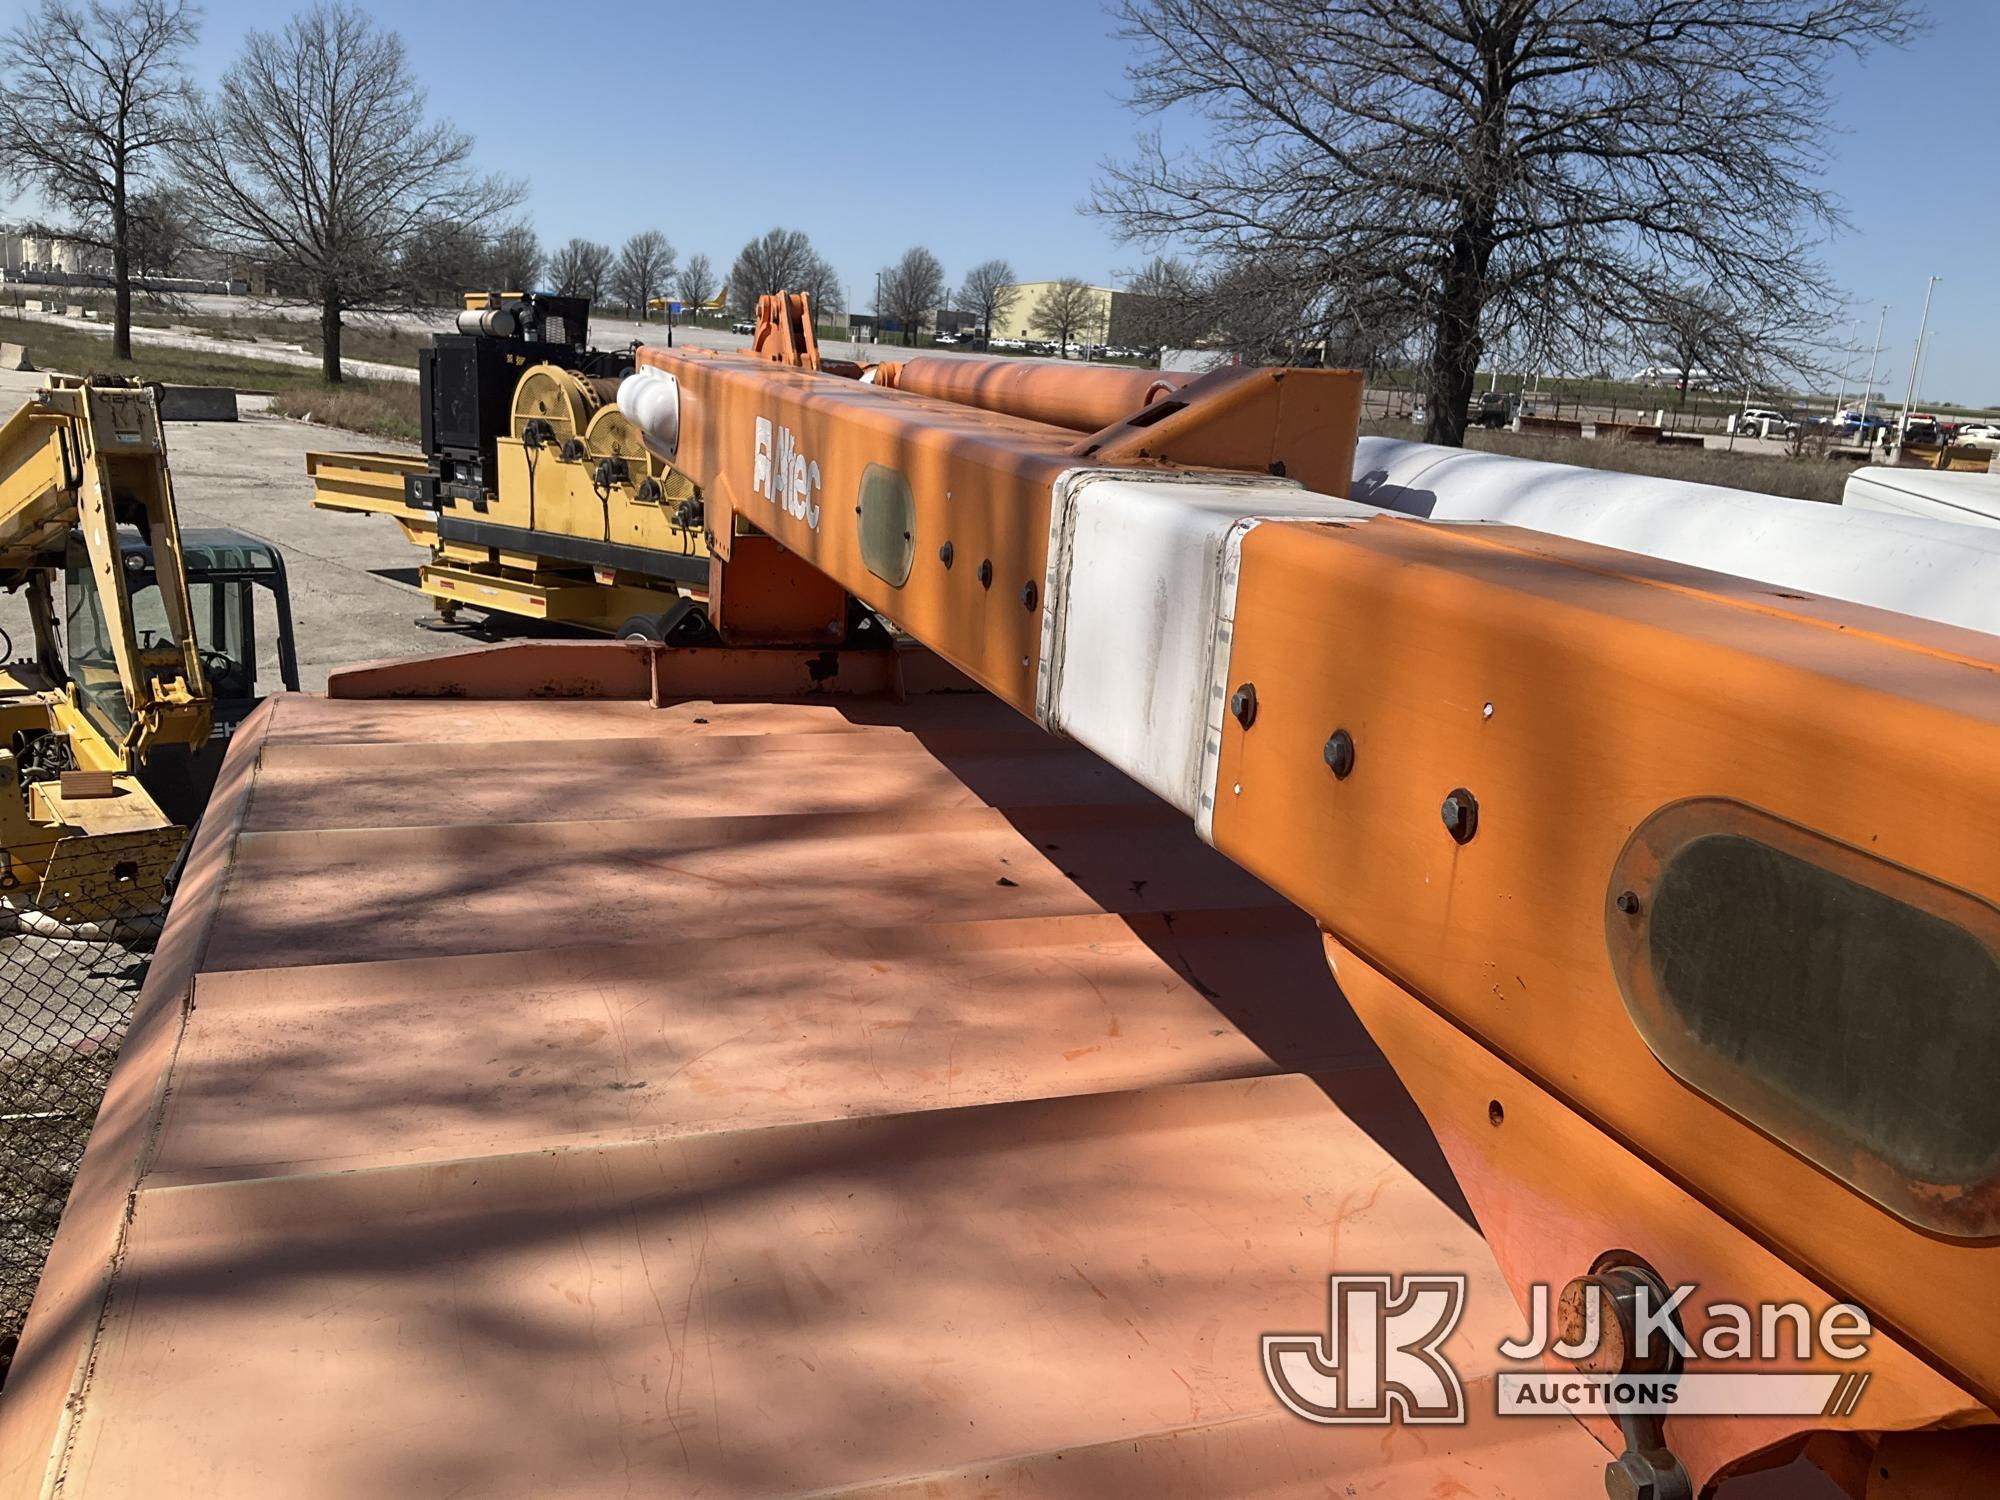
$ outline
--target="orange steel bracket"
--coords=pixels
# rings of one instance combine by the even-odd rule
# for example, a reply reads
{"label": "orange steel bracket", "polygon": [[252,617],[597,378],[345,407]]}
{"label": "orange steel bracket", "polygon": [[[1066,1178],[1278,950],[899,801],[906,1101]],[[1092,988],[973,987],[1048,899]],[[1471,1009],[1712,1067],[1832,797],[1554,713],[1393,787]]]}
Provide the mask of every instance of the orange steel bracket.
{"label": "orange steel bracket", "polygon": [[847,594],[841,585],[767,535],[751,533],[734,535],[728,562],[711,555],[709,609],[711,623],[727,644],[736,645],[838,642],[846,636]]}
{"label": "orange steel bracket", "polygon": [[[1748,1237],[1585,1117],[1576,1113],[1332,937],[1325,937],[1328,959],[1348,999],[1425,1115],[1511,1287],[1560,1286],[1612,1244],[1700,1288],[1681,1311],[1691,1338],[1698,1341],[1714,1318],[1704,1311],[1714,1305],[1798,1302],[1817,1314],[1841,1298]],[[1700,1488],[1727,1473],[1763,1467],[1759,1455],[1791,1453],[1814,1433],[1845,1430],[1875,1432],[1977,1423],[1987,1418],[1981,1401],[1885,1336],[1868,1349],[1868,1398],[1847,1416],[1807,1415],[1668,1418],[1667,1437]],[[1837,1374],[1849,1367],[1817,1351],[1781,1368]],[[1614,1453],[1621,1444],[1610,1420],[1592,1417],[1585,1422]],[[1695,1358],[1689,1373],[1733,1373],[1741,1362]],[[1548,1368],[1567,1372],[1570,1365],[1550,1354]]]}
{"label": "orange steel bracket", "polygon": [[809,294],[780,292],[761,296],[756,307],[756,326],[750,351],[752,356],[779,363],[817,371],[821,364]]}
{"label": "orange steel bracket", "polygon": [[1237,470],[1295,479],[1319,494],[1344,497],[1348,494],[1358,430],[1350,415],[1358,408],[1361,376],[1356,372],[1227,367],[1213,371],[1094,433],[1074,449],[1078,456],[1113,468],[1151,463]]}
{"label": "orange steel bracket", "polygon": [[1317,493],[1345,497],[1350,486],[1362,378],[1357,372],[1227,367],[1199,376],[1106,366],[1076,366],[1035,361],[976,361],[921,357],[875,369],[876,385],[1090,435],[1069,450],[1078,457],[1106,467],[1194,467],[1291,478]]}

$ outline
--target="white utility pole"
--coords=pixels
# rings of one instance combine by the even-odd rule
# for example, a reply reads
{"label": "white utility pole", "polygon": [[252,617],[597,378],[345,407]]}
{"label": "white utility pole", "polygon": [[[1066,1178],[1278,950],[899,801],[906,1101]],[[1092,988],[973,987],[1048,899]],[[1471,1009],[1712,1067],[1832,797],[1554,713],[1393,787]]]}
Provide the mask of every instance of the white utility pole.
{"label": "white utility pole", "polygon": [[1833,417],[1836,425],[1845,400],[1846,384],[1858,353],[1858,319],[1850,324],[1849,338],[1843,347],[1845,356],[1840,376],[1840,386],[1836,396]]}
{"label": "white utility pole", "polygon": [[1864,438],[1864,447],[1868,446],[1866,424],[1873,401],[1873,383],[1889,304],[1883,304],[1878,319],[1878,327],[1871,356],[1868,375],[1863,387],[1860,399],[1861,418],[1857,430],[1857,437]]}
{"label": "white utility pole", "polygon": [[1898,425],[1896,446],[1900,449],[1907,428],[1908,418],[1915,393],[1919,361],[1925,336],[1927,332],[1928,312],[1935,286],[1942,278],[1933,274],[1928,280],[1926,295],[1919,330],[1913,352],[1906,392]]}

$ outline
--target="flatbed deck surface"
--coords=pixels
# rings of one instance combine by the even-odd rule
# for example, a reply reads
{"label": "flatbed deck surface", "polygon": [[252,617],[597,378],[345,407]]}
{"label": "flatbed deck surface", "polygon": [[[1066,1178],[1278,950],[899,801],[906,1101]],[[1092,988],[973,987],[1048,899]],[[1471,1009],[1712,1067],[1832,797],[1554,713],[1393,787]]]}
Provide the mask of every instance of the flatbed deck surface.
{"label": "flatbed deck surface", "polygon": [[[0,1495],[137,1495],[1599,1495],[1603,1450],[1575,1424],[1492,1418],[1496,1342],[1519,1326],[1511,1300],[1421,1119],[1339,996],[1311,922],[1198,841],[1179,814],[978,693],[830,694],[761,701],[278,698],[240,733],[197,847],[0,1409]],[[1261,1377],[1260,1335],[1325,1327],[1329,1272],[1470,1270],[1470,1309],[1448,1346],[1474,1414],[1465,1428],[1315,1427],[1283,1411]]]}

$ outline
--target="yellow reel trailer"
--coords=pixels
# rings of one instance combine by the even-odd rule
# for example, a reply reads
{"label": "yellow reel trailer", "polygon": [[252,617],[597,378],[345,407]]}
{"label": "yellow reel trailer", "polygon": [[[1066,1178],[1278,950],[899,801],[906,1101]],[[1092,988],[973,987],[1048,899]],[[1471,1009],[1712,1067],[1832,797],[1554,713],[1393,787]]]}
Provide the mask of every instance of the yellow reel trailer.
{"label": "yellow reel trailer", "polygon": [[437,336],[420,363],[425,451],[421,456],[371,453],[317,453],[306,459],[320,509],[390,515],[408,540],[430,552],[419,582],[448,622],[464,607],[570,625],[628,638],[693,639],[704,634],[709,551],[701,508],[690,483],[647,449],[616,405],[617,382],[633,368],[629,354],[586,349],[587,301],[540,294],[469,294],[457,333]]}

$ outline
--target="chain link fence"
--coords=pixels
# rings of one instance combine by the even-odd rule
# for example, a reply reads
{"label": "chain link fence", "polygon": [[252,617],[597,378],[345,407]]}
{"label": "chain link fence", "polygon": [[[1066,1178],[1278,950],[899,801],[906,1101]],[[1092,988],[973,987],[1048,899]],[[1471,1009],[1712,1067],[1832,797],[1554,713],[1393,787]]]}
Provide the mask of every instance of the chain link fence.
{"label": "chain link fence", "polygon": [[15,1346],[98,1111],[158,934],[168,892],[172,848],[145,834],[7,848],[0,869],[0,1382]]}

